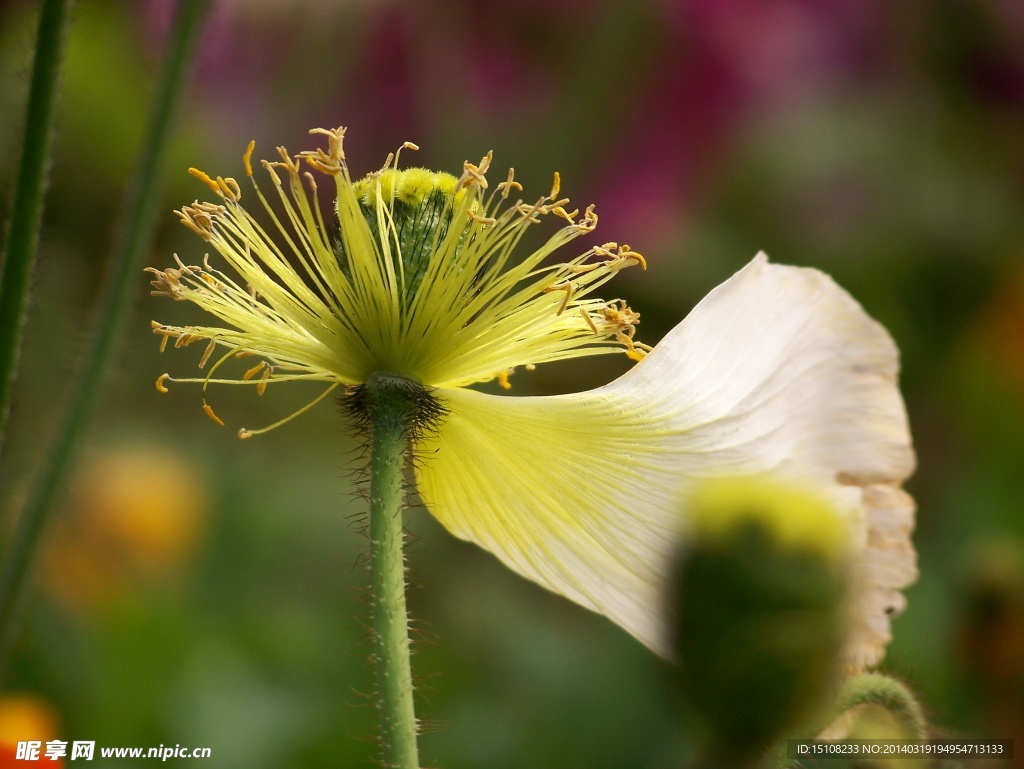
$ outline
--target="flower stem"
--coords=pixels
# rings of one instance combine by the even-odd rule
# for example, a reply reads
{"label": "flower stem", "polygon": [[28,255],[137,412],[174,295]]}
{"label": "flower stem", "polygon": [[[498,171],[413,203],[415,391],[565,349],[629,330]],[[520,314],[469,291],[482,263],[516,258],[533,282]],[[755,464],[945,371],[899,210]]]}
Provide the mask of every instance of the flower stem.
{"label": "flower stem", "polygon": [[59,77],[65,44],[72,0],[43,0],[40,15],[27,109],[23,150],[12,205],[4,259],[0,264],[0,450],[2,446],[16,372],[37,250],[54,132],[53,124],[58,93]]}
{"label": "flower stem", "polygon": [[399,769],[419,769],[416,720],[414,707],[405,587],[403,544],[404,473],[414,416],[402,379],[388,375],[375,374],[366,383],[366,414],[371,435],[370,498],[371,571],[373,620],[377,644],[376,658],[381,717],[381,732],[384,766]]}
{"label": "flower stem", "polygon": [[2,681],[16,633],[19,610],[44,527],[86,431],[131,306],[141,266],[152,237],[160,203],[160,184],[165,175],[175,120],[193,51],[211,0],[180,0],[143,145],[143,153],[127,196],[124,227],[107,278],[94,332],[90,337],[83,365],[54,441],[45,458],[17,522],[0,577],[0,677]]}

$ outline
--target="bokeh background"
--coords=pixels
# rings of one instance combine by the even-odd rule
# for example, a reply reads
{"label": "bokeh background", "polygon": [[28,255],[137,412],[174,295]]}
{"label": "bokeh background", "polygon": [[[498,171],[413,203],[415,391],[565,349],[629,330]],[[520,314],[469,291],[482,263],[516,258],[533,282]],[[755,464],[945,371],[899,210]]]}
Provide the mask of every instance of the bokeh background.
{"label": "bokeh background", "polygon": [[[573,202],[598,204],[600,239],[627,242],[647,257],[650,269],[623,272],[614,289],[644,315],[638,338],[654,343],[708,291],[764,248],[775,260],[826,269],[890,329],[903,352],[903,385],[921,465],[908,487],[919,502],[920,581],[911,589],[884,667],[918,691],[937,727],[949,733],[1024,739],[1024,5],[1014,0],[690,0],[651,2],[220,0],[207,28],[179,130],[152,266],[200,259],[204,247],[170,211],[205,192],[186,167],[237,176],[249,138],[266,158],[279,143],[295,151],[314,146],[309,127],[348,125],[347,151],[354,172],[369,172],[406,139],[423,147],[413,162],[454,172],[489,149],[538,195],[557,169]],[[127,746],[211,746],[211,766],[247,769],[371,765],[374,716],[365,632],[362,503],[352,495],[353,441],[328,403],[274,433],[241,443],[234,431],[275,422],[316,394],[299,385],[273,388],[263,397],[222,387],[209,397],[228,430],[204,417],[198,388],[181,384],[160,396],[152,382],[164,370],[191,376],[202,350],[159,351],[148,321],[189,322],[192,309],[148,295],[147,276],[139,274],[137,312],[74,483],[45,551],[0,719],[29,718],[56,737]],[[692,750],[667,667],[614,625],[516,577],[487,554],[450,536],[421,509],[410,514],[422,716],[437,725],[421,742],[424,763],[449,768],[675,767]],[[7,532],[67,394],[112,243],[174,4],[167,0],[80,0],[75,9],[35,295],[9,445],[0,472],[0,509]],[[0,212],[8,212],[29,70],[36,2],[6,0],[0,6]],[[617,359],[600,358],[516,374],[512,395],[573,391],[607,382],[625,368]]]}

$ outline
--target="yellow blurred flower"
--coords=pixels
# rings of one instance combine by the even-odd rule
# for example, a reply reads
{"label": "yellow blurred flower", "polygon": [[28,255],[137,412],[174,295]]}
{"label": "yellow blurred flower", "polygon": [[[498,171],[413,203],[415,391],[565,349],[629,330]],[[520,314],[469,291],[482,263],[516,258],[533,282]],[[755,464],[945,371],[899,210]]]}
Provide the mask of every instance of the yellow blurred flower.
{"label": "yellow blurred flower", "polygon": [[[696,482],[713,477],[771,475],[816,489],[848,519],[854,553],[857,617],[844,657],[851,669],[877,663],[889,638],[889,618],[904,605],[899,589],[914,580],[913,502],[899,487],[915,465],[906,418],[897,383],[898,353],[888,334],[843,290],[819,271],[770,264],[763,254],[712,293],[653,350],[633,339],[638,316],[620,300],[604,301],[590,295],[624,267],[646,264],[631,248],[608,242],[562,264],[546,262],[555,249],[596,226],[594,210],[569,212],[557,176],[551,193],[532,204],[510,197],[519,187],[512,175],[492,189],[484,176],[491,159],[465,165],[461,178],[418,169],[401,171],[392,157],[381,171],[355,183],[348,174],[340,130],[325,131],[329,148],[265,164],[285,214],[281,216],[254,187],[273,224],[270,233],[242,208],[238,182],[192,171],[219,196],[219,204],[197,202],[179,211],[182,221],[211,245],[236,273],[231,277],[206,260],[155,272],[154,293],[193,302],[220,319],[222,326],[172,326],[153,322],[154,332],[179,346],[206,341],[200,365],[214,361],[206,377],[181,381],[252,384],[261,392],[277,381],[315,380],[329,385],[310,407],[339,386],[358,386],[377,371],[399,375],[426,387],[445,416],[422,435],[416,472],[420,493],[432,513],[455,535],[479,543],[520,574],[614,620],[652,649],[668,654],[663,597],[669,562],[688,525],[686,503]],[[618,380],[592,391],[553,397],[514,398],[483,395],[465,386],[496,378],[505,386],[515,367],[616,351],[641,362]],[[522,235],[540,217],[553,214],[566,224],[540,248],[516,258]],[[335,180],[337,219],[319,209],[313,174],[302,173],[300,161]],[[233,379],[213,376],[233,356],[256,356],[260,361]],[[252,144],[243,159],[250,177]]]}
{"label": "yellow blurred flower", "polygon": [[[54,707],[43,697],[30,693],[9,693],[0,696],[0,768],[25,765],[22,761],[16,759],[18,742],[37,741],[44,745],[47,741],[59,739],[59,717]],[[55,762],[47,761],[47,765],[64,766],[64,761]]]}
{"label": "yellow blurred flower", "polygon": [[45,556],[45,581],[52,592],[71,609],[85,609],[102,599],[117,596],[136,582],[170,577],[185,565],[201,539],[210,505],[201,470],[176,452],[149,446],[135,446],[97,452],[86,458],[72,483],[67,512]]}

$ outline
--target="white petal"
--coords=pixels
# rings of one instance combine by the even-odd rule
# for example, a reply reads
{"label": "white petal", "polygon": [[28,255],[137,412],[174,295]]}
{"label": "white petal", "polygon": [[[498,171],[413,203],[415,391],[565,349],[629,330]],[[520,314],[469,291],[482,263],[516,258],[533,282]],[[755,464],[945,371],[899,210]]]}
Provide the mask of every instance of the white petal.
{"label": "white petal", "polygon": [[762,254],[711,293],[639,364],[608,386],[573,395],[523,398],[496,397],[463,390],[438,390],[451,413],[437,435],[426,442],[418,483],[427,506],[455,535],[479,543],[520,574],[611,618],[657,652],[667,653],[662,600],[666,571],[686,523],[685,500],[694,482],[705,477],[774,473],[827,490],[853,521],[858,555],[857,616],[844,661],[853,668],[877,663],[888,640],[888,617],[903,606],[898,590],[915,579],[914,552],[909,540],[913,519],[913,501],[897,488],[915,467],[905,412],[897,385],[898,353],[888,333],[827,276],[813,269],[774,265]]}

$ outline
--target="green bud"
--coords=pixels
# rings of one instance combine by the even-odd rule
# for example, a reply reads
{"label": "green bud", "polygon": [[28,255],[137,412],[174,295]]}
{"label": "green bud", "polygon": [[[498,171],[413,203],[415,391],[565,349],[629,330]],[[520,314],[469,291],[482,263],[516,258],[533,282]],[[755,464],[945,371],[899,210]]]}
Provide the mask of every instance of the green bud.
{"label": "green bud", "polygon": [[744,767],[756,761],[785,730],[796,727],[814,713],[836,681],[843,630],[843,608],[846,577],[846,525],[827,501],[799,489],[748,478],[712,482],[694,496],[689,511],[693,529],[689,545],[678,563],[675,598],[675,643],[683,697],[708,727],[708,765]]}

